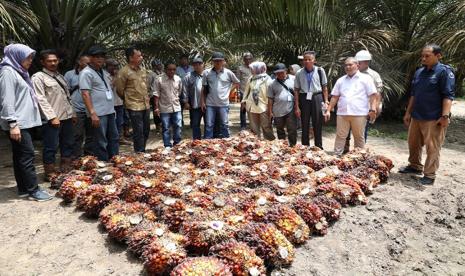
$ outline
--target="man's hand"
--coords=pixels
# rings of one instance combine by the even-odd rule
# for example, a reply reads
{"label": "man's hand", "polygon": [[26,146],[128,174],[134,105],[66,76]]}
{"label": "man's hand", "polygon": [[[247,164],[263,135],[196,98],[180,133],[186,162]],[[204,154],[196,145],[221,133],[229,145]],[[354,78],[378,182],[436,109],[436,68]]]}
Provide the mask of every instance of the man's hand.
{"label": "man's hand", "polygon": [[448,126],[450,123],[450,119],[445,117],[441,117],[441,118],[437,120],[437,125],[438,125],[444,128],[448,127]]}
{"label": "man's hand", "polygon": [[55,128],[59,128],[60,126],[60,120],[56,117],[50,120],[50,122],[51,126]]}
{"label": "man's hand", "polygon": [[97,113],[92,113],[91,116],[91,124],[93,128],[98,128],[100,126],[100,122],[99,117],[95,114]]}
{"label": "man's hand", "polygon": [[369,121],[369,122],[373,122],[373,124],[376,119],[376,111],[373,110],[368,113]]}
{"label": "man's hand", "polygon": [[190,110],[190,106],[189,103],[185,103],[184,105],[184,109],[189,110]]}
{"label": "man's hand", "polygon": [[296,117],[299,118],[301,117],[301,112],[299,107],[296,107],[294,112],[295,112]]}
{"label": "man's hand", "polygon": [[405,113],[405,114],[403,118],[404,125],[408,128],[410,124],[411,120],[411,114],[409,113]]}
{"label": "man's hand", "polygon": [[17,126],[11,129],[10,130],[10,138],[15,141],[18,142],[22,141],[21,140],[21,135],[20,128]]}
{"label": "man's hand", "polygon": [[154,110],[156,115],[159,117],[160,115],[160,110],[157,108]]}
{"label": "man's hand", "polygon": [[331,114],[330,110],[328,108],[324,115],[324,119],[326,123],[327,122],[330,120]]}
{"label": "man's hand", "polygon": [[78,118],[76,117],[72,117],[71,120],[72,120],[72,124],[75,125],[78,123]]}
{"label": "man's hand", "polygon": [[205,114],[206,110],[206,106],[205,102],[201,102],[201,108],[202,112],[204,112]]}

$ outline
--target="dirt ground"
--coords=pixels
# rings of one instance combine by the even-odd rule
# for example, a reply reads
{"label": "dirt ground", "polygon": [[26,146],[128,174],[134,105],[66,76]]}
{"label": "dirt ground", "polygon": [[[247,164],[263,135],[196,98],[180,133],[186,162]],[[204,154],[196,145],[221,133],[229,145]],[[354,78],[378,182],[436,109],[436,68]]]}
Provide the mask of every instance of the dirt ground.
{"label": "dirt ground", "polygon": [[[447,141],[441,153],[441,165],[435,185],[430,187],[419,186],[410,176],[397,174],[398,167],[406,164],[408,152],[405,140],[369,137],[368,146],[371,150],[392,158],[396,165],[388,182],[377,188],[366,206],[344,208],[340,220],[330,227],[328,235],[321,237],[314,237],[298,249],[295,260],[291,267],[274,271],[282,275],[465,275],[465,182],[464,178],[465,128],[465,102],[459,102],[452,108],[457,117],[450,127]],[[87,219],[73,207],[63,205],[60,199],[39,203],[17,198],[9,143],[3,134],[0,138],[0,225],[0,275],[138,275],[144,272],[142,263],[126,251],[126,247],[109,240],[97,221]],[[324,133],[324,147],[332,149],[334,134]],[[40,159],[40,142],[36,142],[36,164],[42,178],[42,170]],[[161,136],[152,132],[150,148],[160,144]],[[237,127],[238,121],[235,116],[232,121]],[[41,187],[48,188],[48,183],[42,183]],[[132,150],[126,147],[123,151]]]}

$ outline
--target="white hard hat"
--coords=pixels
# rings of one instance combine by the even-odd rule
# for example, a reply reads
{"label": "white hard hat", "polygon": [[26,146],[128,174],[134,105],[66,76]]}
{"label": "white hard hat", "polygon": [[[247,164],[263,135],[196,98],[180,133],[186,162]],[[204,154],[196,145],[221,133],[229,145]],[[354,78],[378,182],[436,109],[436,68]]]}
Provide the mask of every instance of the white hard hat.
{"label": "white hard hat", "polygon": [[372,58],[371,54],[366,50],[362,50],[358,52],[357,52],[355,56],[356,60],[359,61],[370,61]]}

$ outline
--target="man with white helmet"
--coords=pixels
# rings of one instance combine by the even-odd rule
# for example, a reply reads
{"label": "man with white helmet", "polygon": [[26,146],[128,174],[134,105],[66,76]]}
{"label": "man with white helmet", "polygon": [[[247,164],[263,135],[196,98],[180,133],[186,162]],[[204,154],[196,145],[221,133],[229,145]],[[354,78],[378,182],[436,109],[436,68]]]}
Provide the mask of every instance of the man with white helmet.
{"label": "man with white helmet", "polygon": [[[377,108],[376,113],[379,116],[382,110],[382,98],[381,94],[383,86],[383,83],[379,73],[369,67],[370,62],[372,59],[372,55],[366,50],[362,50],[356,53],[355,58],[359,64],[359,71],[362,73],[367,74],[372,77],[374,83],[377,90],[376,99],[376,104]],[[350,148],[350,134],[349,132],[344,150],[344,152],[348,152]],[[367,139],[369,126],[370,122],[367,123],[365,130],[365,143]]]}

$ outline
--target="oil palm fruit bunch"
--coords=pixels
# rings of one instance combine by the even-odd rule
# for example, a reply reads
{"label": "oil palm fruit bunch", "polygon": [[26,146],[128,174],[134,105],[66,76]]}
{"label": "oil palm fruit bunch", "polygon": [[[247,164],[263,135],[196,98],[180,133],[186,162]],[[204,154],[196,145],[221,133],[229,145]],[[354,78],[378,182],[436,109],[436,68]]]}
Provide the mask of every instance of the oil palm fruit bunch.
{"label": "oil palm fruit bunch", "polygon": [[73,177],[84,176],[88,175],[88,173],[84,171],[77,170],[73,170],[65,174],[64,173],[60,174],[53,175],[50,179],[51,188],[54,189],[59,189],[61,186],[68,178]]}
{"label": "oil palm fruit bunch", "polygon": [[291,264],[295,255],[295,251],[294,247],[280,231],[272,224],[251,222],[238,231],[237,235],[237,239],[246,243],[253,249],[254,249],[257,255],[264,260],[267,265],[274,266],[285,266]]}
{"label": "oil palm fruit bunch", "polygon": [[169,233],[168,227],[164,224],[156,222],[148,221],[144,221],[139,224],[132,229],[128,234],[127,242],[129,250],[138,256],[142,255],[146,245],[148,245],[153,240],[161,237]]}
{"label": "oil palm fruit bunch", "polygon": [[311,232],[320,235],[326,235],[328,228],[328,224],[320,208],[307,197],[303,196],[299,196],[294,199],[292,203],[292,208],[296,211],[309,227]]}
{"label": "oil palm fruit bunch", "polygon": [[210,254],[219,258],[226,262],[231,270],[232,274],[235,276],[253,276],[266,275],[266,269],[263,260],[256,255],[253,249],[250,248],[247,244],[243,242],[239,242],[233,239],[224,241],[210,248]]}
{"label": "oil palm fruit bunch", "polygon": [[105,167],[103,168],[95,169],[94,172],[93,184],[102,184],[104,185],[113,184],[125,175],[117,168],[113,167]]}
{"label": "oil palm fruit bunch", "polygon": [[108,166],[107,164],[103,162],[98,160],[95,156],[84,156],[74,161],[73,164],[74,168],[79,170],[88,171],[93,170],[99,168],[107,167]]}
{"label": "oil palm fruit bunch", "polygon": [[143,262],[148,275],[167,275],[171,270],[185,259],[187,258],[187,252],[184,247],[185,243],[185,238],[181,235],[170,232],[163,233],[163,235],[153,239],[146,245],[144,247],[142,255]]}
{"label": "oil palm fruit bunch", "polygon": [[122,190],[121,198],[128,202],[142,202],[147,203],[148,201],[150,191],[152,188],[154,181],[150,179],[145,178],[138,176],[133,176],[130,178],[126,178],[125,184]]}
{"label": "oil palm fruit bunch", "polygon": [[128,233],[137,225],[144,221],[156,221],[156,214],[146,204],[137,202],[131,203],[116,201],[104,208],[100,214],[100,221],[105,228],[109,232],[109,236],[118,241],[124,241],[127,237]]}
{"label": "oil palm fruit bunch", "polygon": [[77,197],[77,208],[83,210],[88,217],[98,217],[98,216],[102,209],[111,203],[119,200],[119,196],[120,190],[116,186],[112,185],[102,185],[96,184],[88,187],[87,189],[80,191]]}
{"label": "oil palm fruit bunch", "polygon": [[331,167],[326,167],[320,170],[313,173],[312,176],[316,178],[316,181],[319,185],[324,184],[328,184],[334,182],[338,175],[342,173],[337,166],[329,166]]}
{"label": "oil palm fruit bunch", "polygon": [[91,177],[83,175],[73,175],[66,178],[65,179],[61,185],[59,190],[58,195],[63,198],[64,201],[68,203],[72,202],[76,197],[79,192],[86,189],[91,185],[92,179]]}
{"label": "oil palm fruit bunch", "polygon": [[386,182],[388,178],[393,165],[391,160],[385,157],[377,155],[378,156],[372,156],[367,159],[363,164],[368,167],[373,169],[378,172],[379,176],[381,182]]}
{"label": "oil palm fruit bunch", "polygon": [[190,221],[184,222],[181,228],[180,232],[187,238],[189,247],[192,251],[200,254],[207,253],[210,247],[223,241],[233,237],[236,229],[222,221],[216,220],[198,220],[194,221]]}
{"label": "oil palm fruit bunch", "polygon": [[328,222],[333,222],[339,219],[342,207],[340,203],[333,198],[328,197],[324,195],[320,195],[313,198],[312,197],[312,202],[316,204],[320,209]]}
{"label": "oil palm fruit bunch", "polygon": [[362,165],[350,171],[350,175],[351,175],[358,178],[362,183],[361,187],[364,189],[369,190],[377,187],[381,181],[380,182],[379,174],[377,171],[371,168]]}
{"label": "oil palm fruit bunch", "polygon": [[309,239],[310,232],[309,228],[305,222],[292,208],[287,205],[280,204],[271,208],[264,218],[264,222],[273,223],[280,232],[291,242],[295,244],[301,244]]}
{"label": "oil palm fruit bunch", "polygon": [[215,257],[190,257],[185,260],[174,268],[170,275],[173,276],[231,276],[233,275],[230,270],[228,266],[221,260]]}

